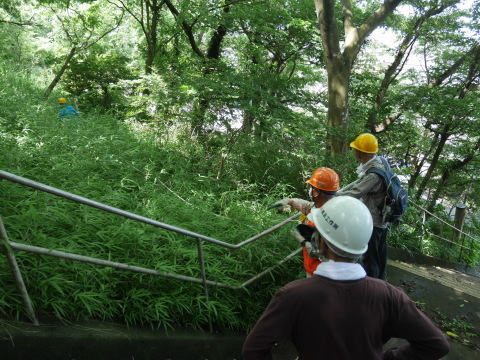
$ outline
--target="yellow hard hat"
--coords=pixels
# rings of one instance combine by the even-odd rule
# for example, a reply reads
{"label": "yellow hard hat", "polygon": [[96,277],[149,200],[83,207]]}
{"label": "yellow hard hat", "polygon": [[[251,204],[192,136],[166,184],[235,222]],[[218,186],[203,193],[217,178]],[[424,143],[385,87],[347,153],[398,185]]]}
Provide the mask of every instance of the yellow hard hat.
{"label": "yellow hard hat", "polygon": [[363,133],[365,134],[360,134],[354,141],[350,143],[350,147],[365,153],[377,153],[378,151],[378,142],[375,136],[372,135],[367,133]]}
{"label": "yellow hard hat", "polygon": [[58,101],[59,104],[62,104],[67,103],[67,100],[64,98],[60,98]]}

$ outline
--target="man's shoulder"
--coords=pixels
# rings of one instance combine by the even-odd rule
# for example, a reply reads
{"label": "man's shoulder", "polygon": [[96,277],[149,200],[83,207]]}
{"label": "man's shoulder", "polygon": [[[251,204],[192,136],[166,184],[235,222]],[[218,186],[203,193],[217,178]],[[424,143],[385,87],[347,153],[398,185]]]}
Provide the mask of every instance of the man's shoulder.
{"label": "man's shoulder", "polygon": [[[366,170],[367,172],[371,170],[376,169],[384,171],[388,170],[387,169],[382,159],[384,159],[386,162],[387,160],[379,156],[377,156],[377,157],[373,159]],[[388,162],[387,163],[388,165]]]}
{"label": "man's shoulder", "polygon": [[316,278],[318,278],[318,276],[313,276],[311,277],[294,280],[288,283],[279,289],[279,292],[297,294],[301,293],[303,289],[307,289],[304,291],[309,291],[312,287],[316,287]]}
{"label": "man's shoulder", "polygon": [[[384,164],[382,160],[378,155],[371,163],[369,167],[365,169],[366,175],[369,179],[372,178],[376,179],[376,182],[382,183],[388,169],[387,168]],[[388,162],[387,165],[388,167]]]}
{"label": "man's shoulder", "polygon": [[387,282],[387,281],[380,279],[374,278],[367,276],[366,278],[365,276],[365,281],[368,285],[369,287],[374,288],[376,292],[388,294],[390,296],[394,296],[398,297],[399,296],[401,297],[405,295],[404,291],[400,288]]}

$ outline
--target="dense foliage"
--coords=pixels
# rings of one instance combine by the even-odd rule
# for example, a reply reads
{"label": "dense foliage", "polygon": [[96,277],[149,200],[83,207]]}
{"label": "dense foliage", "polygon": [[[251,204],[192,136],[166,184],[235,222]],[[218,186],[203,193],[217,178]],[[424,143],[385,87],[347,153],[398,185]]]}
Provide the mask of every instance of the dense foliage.
{"label": "dense foliage", "polygon": [[[285,219],[287,215],[267,212],[266,206],[286,196],[307,198],[304,181],[317,167],[328,166],[339,172],[344,186],[356,178],[355,161],[349,153],[331,154],[327,147],[329,134],[352,140],[359,132],[372,131],[379,139],[381,151],[407,180],[412,200],[436,216],[425,216],[421,209],[411,205],[402,224],[393,228],[388,238],[390,245],[477,266],[479,243],[464,235],[457,238],[438,218],[452,224],[450,210],[458,203],[465,203],[469,209],[464,231],[478,239],[479,173],[478,79],[480,60],[475,25],[478,11],[464,12],[452,2],[424,5],[416,2],[386,20],[392,43],[407,45],[388,48],[368,39],[353,69],[349,90],[350,119],[346,130],[328,126],[325,64],[313,0],[271,1],[44,1],[0,2],[0,32],[5,40],[0,47],[0,169],[133,213],[231,243],[240,243]],[[243,330],[252,325],[275,290],[287,281],[304,276],[299,255],[240,291],[210,286],[208,303],[200,285],[31,254],[15,252],[37,313],[66,317],[92,317],[158,326],[207,327],[209,313],[216,328]],[[0,213],[11,241],[99,258],[191,277],[200,277],[195,239],[142,224],[2,180]],[[236,251],[205,243],[206,279],[236,286],[274,265],[297,248],[285,227]],[[5,258],[0,257],[0,316],[21,318],[25,312]],[[58,121],[57,98],[64,97],[82,113],[78,127]],[[356,5],[354,14],[362,21],[380,2],[368,1],[365,8]],[[424,69],[414,65],[403,56],[423,53]]]}

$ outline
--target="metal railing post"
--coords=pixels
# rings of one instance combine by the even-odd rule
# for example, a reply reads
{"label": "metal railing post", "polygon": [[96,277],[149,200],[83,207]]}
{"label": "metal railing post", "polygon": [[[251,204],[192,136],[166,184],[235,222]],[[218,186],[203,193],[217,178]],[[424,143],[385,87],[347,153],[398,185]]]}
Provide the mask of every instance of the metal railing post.
{"label": "metal railing post", "polygon": [[[201,239],[197,238],[196,237],[197,242],[198,254],[199,263],[201,274],[201,278],[202,278],[205,295],[205,299],[207,306],[209,302],[208,286],[207,285],[205,269],[204,261],[204,257],[202,243]],[[211,317],[211,312],[209,308],[208,309],[208,317],[209,329],[210,333],[213,333],[213,329]]]}
{"label": "metal railing post", "polygon": [[0,217],[0,245],[2,245],[8,262],[16,283],[21,295],[23,303],[26,308],[28,315],[35,326],[40,325],[37,319],[31,302],[20,271],[15,256],[13,252],[9,246],[9,242],[7,234],[1,216]]}
{"label": "metal railing post", "polygon": [[[469,234],[467,234],[460,229],[458,229],[453,225],[450,224],[444,220],[430,212],[426,209],[410,200],[408,200],[409,204],[411,204],[416,208],[420,210],[425,214],[427,214],[442,223],[453,229],[453,231],[457,231],[465,237],[467,237],[473,241],[473,242],[480,243],[479,239]],[[452,244],[454,243],[450,240],[445,239],[441,238],[448,243]],[[1,171],[0,174],[1,176]],[[462,245],[457,245],[460,246]],[[472,250],[474,249],[469,249]]]}

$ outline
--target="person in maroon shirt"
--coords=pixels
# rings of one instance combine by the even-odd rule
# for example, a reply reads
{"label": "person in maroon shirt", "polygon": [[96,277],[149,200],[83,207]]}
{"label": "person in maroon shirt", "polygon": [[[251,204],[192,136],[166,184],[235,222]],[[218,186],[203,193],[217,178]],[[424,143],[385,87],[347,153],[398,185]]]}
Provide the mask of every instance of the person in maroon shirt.
{"label": "person in maroon shirt", "polygon": [[[321,238],[320,251],[324,258],[312,277],[294,281],[279,289],[245,340],[242,352],[244,360],[272,359],[271,349],[276,342],[291,341],[297,349],[300,360],[378,360],[382,359],[429,360],[440,359],[449,352],[449,344],[440,330],[421,312],[401,289],[393,286],[382,280],[368,277],[358,261],[367,249],[373,226],[372,218],[368,209],[361,201],[349,196],[340,196],[328,201],[321,209],[312,209],[309,218],[316,226]],[[408,342],[398,348],[384,350],[384,344],[392,338],[402,338]]]}

